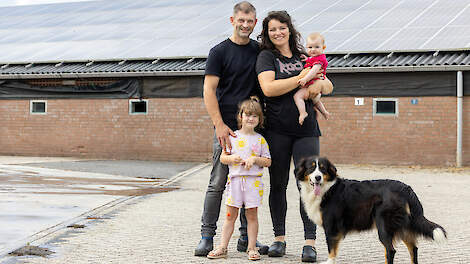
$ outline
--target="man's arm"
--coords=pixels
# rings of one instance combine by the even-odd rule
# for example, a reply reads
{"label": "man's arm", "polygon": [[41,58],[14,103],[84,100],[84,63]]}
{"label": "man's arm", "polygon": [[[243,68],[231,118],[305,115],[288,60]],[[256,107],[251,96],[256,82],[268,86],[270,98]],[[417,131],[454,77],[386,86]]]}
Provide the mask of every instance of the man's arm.
{"label": "man's arm", "polygon": [[216,136],[221,147],[228,152],[232,149],[229,137],[231,135],[235,137],[235,133],[224,123],[220,111],[219,106],[216,95],[216,91],[220,78],[214,75],[205,75],[203,91],[204,102],[209,115],[212,121],[216,131]]}

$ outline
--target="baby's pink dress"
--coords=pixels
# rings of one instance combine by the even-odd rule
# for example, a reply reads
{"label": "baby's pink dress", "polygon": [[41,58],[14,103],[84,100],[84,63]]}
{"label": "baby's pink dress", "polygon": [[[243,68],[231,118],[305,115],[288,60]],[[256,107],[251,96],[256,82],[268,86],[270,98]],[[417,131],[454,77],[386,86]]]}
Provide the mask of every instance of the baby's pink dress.
{"label": "baby's pink dress", "polygon": [[[321,66],[321,72],[324,76],[326,73],[326,69],[328,65],[328,61],[326,59],[326,55],[324,54],[323,54],[316,56],[307,58],[304,68],[308,68],[312,67],[317,64],[320,64]],[[320,79],[318,78],[314,78],[305,84],[305,87],[307,87],[314,83],[314,81]]]}
{"label": "baby's pink dress", "polygon": [[[244,204],[246,208],[253,208],[258,207],[261,205],[263,193],[263,184],[262,182],[263,168],[255,164],[247,171],[242,164],[236,164],[232,165],[229,165],[229,173],[226,186],[226,200],[225,204],[231,206],[241,208]],[[231,154],[237,154],[244,160],[251,156],[271,158],[268,145],[264,137],[257,133],[251,135],[243,134],[238,130],[234,132],[238,137],[230,137],[232,148]]]}

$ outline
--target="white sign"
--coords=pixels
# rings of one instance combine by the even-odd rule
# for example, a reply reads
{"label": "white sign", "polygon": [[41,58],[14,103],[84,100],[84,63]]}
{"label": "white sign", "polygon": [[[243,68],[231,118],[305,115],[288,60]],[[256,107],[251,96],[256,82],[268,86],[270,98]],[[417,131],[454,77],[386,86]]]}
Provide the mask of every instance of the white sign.
{"label": "white sign", "polygon": [[364,105],[364,98],[355,98],[355,105]]}

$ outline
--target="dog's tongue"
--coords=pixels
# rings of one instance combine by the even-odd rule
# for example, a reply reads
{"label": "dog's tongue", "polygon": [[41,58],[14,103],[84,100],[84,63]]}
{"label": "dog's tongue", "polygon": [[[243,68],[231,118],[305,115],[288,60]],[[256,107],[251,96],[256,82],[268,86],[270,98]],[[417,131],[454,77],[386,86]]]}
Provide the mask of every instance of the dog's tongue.
{"label": "dog's tongue", "polygon": [[314,187],[314,194],[318,196],[320,193],[320,185],[319,184],[315,184]]}

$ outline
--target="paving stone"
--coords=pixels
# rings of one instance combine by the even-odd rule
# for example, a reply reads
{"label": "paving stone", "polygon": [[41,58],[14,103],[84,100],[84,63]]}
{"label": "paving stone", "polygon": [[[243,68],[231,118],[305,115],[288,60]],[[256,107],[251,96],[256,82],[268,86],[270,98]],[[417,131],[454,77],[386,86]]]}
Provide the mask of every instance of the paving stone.
{"label": "paving stone", "polygon": [[[193,251],[200,238],[200,220],[205,192],[209,178],[210,166],[184,178],[178,182],[182,189],[169,192],[149,195],[132,201],[115,209],[108,219],[90,220],[84,229],[74,230],[66,230],[59,234],[43,239],[41,246],[50,248],[57,253],[46,258],[38,257],[16,258],[17,263],[61,263],[223,263],[250,263],[245,253],[236,252],[236,242],[238,238],[238,222],[229,246],[229,258],[220,260],[209,260],[205,258],[193,256]],[[470,194],[468,187],[470,183],[470,170],[459,170],[395,167],[337,165],[338,171],[341,177],[353,179],[370,179],[389,178],[403,181],[413,187],[421,201],[427,218],[440,224],[446,228],[448,233],[448,242],[442,245],[422,240],[419,245],[419,255],[420,263],[470,263],[470,209],[468,205]],[[341,243],[337,263],[384,263],[384,250],[378,239],[376,231],[350,235]],[[259,263],[300,263],[300,256],[303,243],[303,229],[299,212],[298,193],[293,175],[289,183],[288,193],[287,230],[287,255],[281,258],[270,258],[264,255]],[[263,204],[259,211],[259,240],[269,245],[273,239],[272,228],[268,205],[269,177],[265,175],[265,195]],[[318,261],[325,261],[328,256],[323,230],[318,227],[317,234]],[[397,243],[396,263],[409,263],[408,251],[403,243]],[[218,224],[218,234],[223,223],[225,209],[223,205]],[[220,240],[219,233],[214,239],[217,244]]]}

